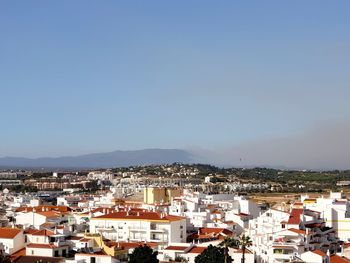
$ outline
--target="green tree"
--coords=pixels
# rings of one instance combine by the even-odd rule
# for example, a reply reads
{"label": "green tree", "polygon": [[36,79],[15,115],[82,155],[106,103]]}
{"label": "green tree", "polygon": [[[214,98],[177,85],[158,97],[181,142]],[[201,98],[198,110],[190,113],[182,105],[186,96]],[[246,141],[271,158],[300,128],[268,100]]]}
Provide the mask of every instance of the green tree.
{"label": "green tree", "polygon": [[242,234],[239,239],[238,242],[239,240],[239,246],[241,247],[242,251],[242,261],[240,262],[245,263],[245,256],[246,248],[250,247],[252,245],[252,241],[249,236],[247,236],[244,234]]}
{"label": "green tree", "polygon": [[240,243],[237,239],[230,237],[225,237],[225,238],[219,245],[219,246],[224,248],[225,258],[224,262],[227,263],[228,263],[229,253],[229,248],[238,248]]}
{"label": "green tree", "polygon": [[159,261],[157,258],[157,256],[158,252],[154,252],[149,246],[145,245],[141,246],[141,244],[139,247],[135,248],[132,254],[130,254],[129,259],[129,263],[158,263]]}
{"label": "green tree", "polygon": [[[217,247],[215,246],[209,245],[202,253],[195,258],[195,263],[224,263],[225,261],[225,253],[224,248]],[[232,261],[231,257],[228,257],[227,259],[227,263],[231,263]]]}

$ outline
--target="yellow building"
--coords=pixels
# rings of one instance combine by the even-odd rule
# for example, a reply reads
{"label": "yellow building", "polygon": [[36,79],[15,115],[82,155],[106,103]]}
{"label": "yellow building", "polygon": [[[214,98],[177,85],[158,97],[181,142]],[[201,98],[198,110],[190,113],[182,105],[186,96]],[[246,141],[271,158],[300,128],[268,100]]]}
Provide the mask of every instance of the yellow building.
{"label": "yellow building", "polygon": [[180,189],[170,188],[163,188],[154,187],[150,188],[145,188],[144,191],[144,203],[148,204],[165,203],[169,203],[173,197],[177,197],[181,196],[181,191]]}

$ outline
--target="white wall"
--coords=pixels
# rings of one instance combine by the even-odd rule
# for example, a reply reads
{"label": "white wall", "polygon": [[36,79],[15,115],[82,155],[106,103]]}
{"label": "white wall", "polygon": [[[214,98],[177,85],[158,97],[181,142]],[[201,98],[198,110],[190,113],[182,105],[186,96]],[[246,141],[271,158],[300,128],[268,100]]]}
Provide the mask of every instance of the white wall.
{"label": "white wall", "polygon": [[4,247],[5,253],[10,254],[14,253],[23,248],[25,244],[24,241],[24,237],[23,232],[18,233],[15,238],[11,239],[2,238],[0,239],[0,243],[3,243]]}

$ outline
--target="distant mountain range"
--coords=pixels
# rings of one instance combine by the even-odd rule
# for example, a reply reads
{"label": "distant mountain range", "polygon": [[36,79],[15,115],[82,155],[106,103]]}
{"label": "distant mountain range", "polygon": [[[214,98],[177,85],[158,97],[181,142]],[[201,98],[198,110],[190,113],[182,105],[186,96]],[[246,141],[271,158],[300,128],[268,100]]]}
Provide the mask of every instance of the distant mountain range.
{"label": "distant mountain range", "polygon": [[99,168],[122,167],[141,165],[164,164],[177,162],[182,163],[192,163],[195,158],[192,153],[178,149],[143,149],[145,150],[123,151],[116,151],[105,153],[98,153],[76,156],[72,156],[49,158],[32,158],[10,157],[4,157],[0,158],[0,166],[4,167],[23,168],[29,168],[33,167],[40,168],[56,167],[61,168]]}

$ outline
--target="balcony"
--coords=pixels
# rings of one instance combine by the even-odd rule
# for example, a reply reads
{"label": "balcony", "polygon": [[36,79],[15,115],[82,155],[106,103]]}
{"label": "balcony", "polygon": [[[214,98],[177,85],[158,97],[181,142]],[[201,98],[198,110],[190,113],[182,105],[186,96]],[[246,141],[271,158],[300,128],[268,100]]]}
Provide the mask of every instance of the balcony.
{"label": "balcony", "polygon": [[115,231],[115,228],[112,226],[96,226],[97,231],[98,230],[107,231]]}
{"label": "balcony", "polygon": [[144,227],[129,227],[129,231],[138,232],[144,232],[148,231],[148,229]]}
{"label": "balcony", "polygon": [[306,244],[302,241],[292,240],[284,240],[282,241],[274,241],[273,244],[275,246],[302,246]]}

